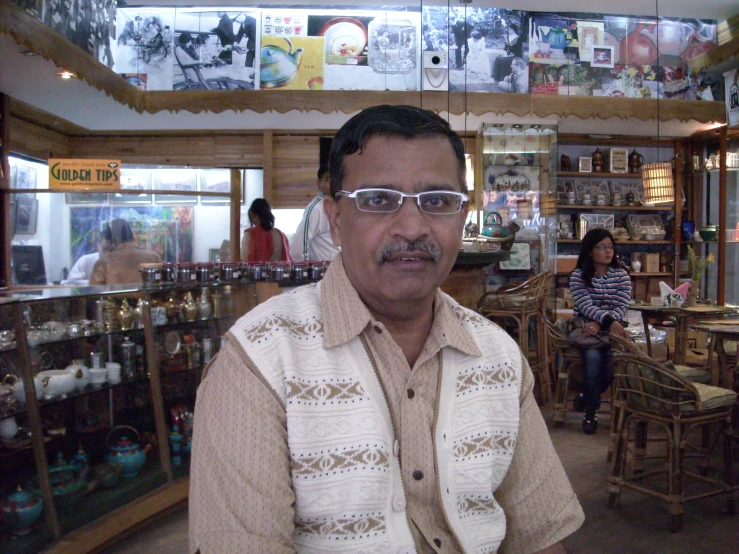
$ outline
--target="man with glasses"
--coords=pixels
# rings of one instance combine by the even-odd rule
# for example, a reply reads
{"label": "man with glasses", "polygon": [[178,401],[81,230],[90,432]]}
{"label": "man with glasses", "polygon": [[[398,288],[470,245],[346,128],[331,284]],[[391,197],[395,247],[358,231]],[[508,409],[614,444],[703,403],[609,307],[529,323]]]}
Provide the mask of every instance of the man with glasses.
{"label": "man with glasses", "polygon": [[532,394],[534,379],[515,342],[495,324],[462,307],[439,289],[456,260],[469,203],[466,192],[463,142],[445,121],[431,112],[408,106],[376,106],[354,116],[336,134],[330,152],[331,191],[324,204],[335,245],[342,247],[321,283],[300,288],[260,305],[237,322],[198,390],[190,490],[190,552],[516,552],[565,552],[559,541],[579,528],[584,515],[557,457]]}

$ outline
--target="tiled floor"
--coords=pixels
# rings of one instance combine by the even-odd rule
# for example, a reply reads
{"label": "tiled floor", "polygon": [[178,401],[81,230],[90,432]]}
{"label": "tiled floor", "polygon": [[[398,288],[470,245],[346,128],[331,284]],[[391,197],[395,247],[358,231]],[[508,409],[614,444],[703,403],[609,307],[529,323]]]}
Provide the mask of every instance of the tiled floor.
{"label": "tiled floor", "polygon": [[[676,554],[680,553],[701,554],[726,554],[739,552],[739,517],[729,517],[726,512],[725,503],[720,496],[687,504],[683,518],[683,531],[674,535],[668,529],[669,517],[663,503],[657,499],[632,491],[625,491],[622,495],[620,505],[615,509],[606,508],[606,481],[610,465],[605,460],[608,437],[608,416],[601,417],[601,429],[593,436],[584,435],[580,429],[581,414],[569,413],[565,428],[550,429],[553,441],[576,491],[586,515],[586,521],[580,530],[564,542],[570,554]],[[183,510],[159,521],[107,550],[106,554],[136,554],[152,552],[158,554],[187,554],[187,511]],[[545,419],[550,420],[550,410],[544,408]]]}

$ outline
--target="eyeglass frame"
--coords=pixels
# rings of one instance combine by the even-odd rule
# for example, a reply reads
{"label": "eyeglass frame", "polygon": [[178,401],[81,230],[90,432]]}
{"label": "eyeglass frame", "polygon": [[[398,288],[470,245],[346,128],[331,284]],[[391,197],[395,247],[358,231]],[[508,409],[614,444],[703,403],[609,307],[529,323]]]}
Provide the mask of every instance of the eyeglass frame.
{"label": "eyeglass frame", "polygon": [[[443,189],[420,192],[421,193],[405,193],[394,189],[380,188],[366,188],[353,191],[338,190],[334,195],[349,198],[354,198],[358,210],[364,213],[383,214],[388,214],[397,212],[401,207],[406,198],[415,198],[417,206],[422,213],[435,216],[442,215],[455,215],[459,213],[465,204],[470,202],[471,198],[466,194],[455,191]],[[357,194],[370,191],[378,191],[395,193],[400,195],[401,199],[394,210],[386,211],[377,211],[363,210],[359,205]],[[422,195],[444,193],[453,195],[461,200],[456,211],[448,213],[438,213],[425,211],[421,205],[420,200]]]}
{"label": "eyeglass frame", "polygon": [[611,251],[615,251],[615,247],[614,243],[609,245],[597,245],[593,246],[594,251],[596,249],[600,251],[606,251],[610,250]]}

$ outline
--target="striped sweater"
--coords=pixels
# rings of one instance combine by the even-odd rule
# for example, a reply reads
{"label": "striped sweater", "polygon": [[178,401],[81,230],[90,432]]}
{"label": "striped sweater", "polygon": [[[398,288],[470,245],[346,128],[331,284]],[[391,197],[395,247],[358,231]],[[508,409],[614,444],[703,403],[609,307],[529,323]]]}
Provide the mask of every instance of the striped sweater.
{"label": "striped sweater", "polygon": [[602,276],[595,274],[592,279],[592,284],[589,288],[584,281],[581,269],[576,269],[571,273],[569,287],[575,303],[574,317],[582,316],[597,322],[607,329],[613,321],[622,321],[626,315],[631,297],[631,282],[629,274],[625,270],[609,267],[607,273]]}

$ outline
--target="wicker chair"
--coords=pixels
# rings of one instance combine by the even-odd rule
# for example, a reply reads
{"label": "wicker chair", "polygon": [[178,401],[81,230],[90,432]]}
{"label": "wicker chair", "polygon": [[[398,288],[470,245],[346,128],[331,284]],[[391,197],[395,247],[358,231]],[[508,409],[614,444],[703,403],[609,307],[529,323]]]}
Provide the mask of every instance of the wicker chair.
{"label": "wicker chair", "polygon": [[[616,441],[613,464],[608,486],[608,507],[615,507],[624,488],[630,488],[659,498],[666,501],[671,518],[670,530],[674,532],[681,530],[684,502],[721,494],[726,494],[728,510],[732,516],[736,513],[737,488],[733,468],[732,451],[731,414],[737,394],[730,390],[688,381],[678,373],[644,357],[631,354],[615,353],[614,358],[617,370],[615,384],[618,401],[622,407],[618,413]],[[650,423],[661,427],[666,437],[666,464],[663,460],[652,469],[627,472],[628,447],[632,426],[642,423]],[[706,477],[709,459],[719,437],[711,445],[710,426],[719,423],[724,442],[724,479]],[[686,476],[713,485],[710,491],[689,496],[684,493],[683,482]],[[701,445],[695,445],[687,439],[693,430],[702,430]],[[699,458],[699,472],[688,470],[686,458]],[[666,474],[667,484],[661,489],[657,488],[659,481],[651,477]],[[685,454],[688,448],[693,454]]]}
{"label": "wicker chair", "polygon": [[[478,301],[477,308],[478,313],[503,326],[507,320],[515,322],[518,336],[514,336],[531,366],[538,384],[538,401],[545,404],[551,397],[551,382],[549,374],[549,363],[547,335],[545,325],[545,308],[546,294],[554,275],[550,271],[535,276],[518,286],[509,289],[488,292],[482,295]],[[536,356],[529,352],[529,328],[532,318],[535,337]]]}
{"label": "wicker chair", "polygon": [[570,344],[567,336],[564,331],[554,326],[550,321],[546,320],[546,324],[550,348],[550,355],[556,369],[556,378],[555,401],[553,415],[553,423],[555,427],[562,427],[566,419],[570,374],[576,368],[582,368],[582,358],[579,350]]}

